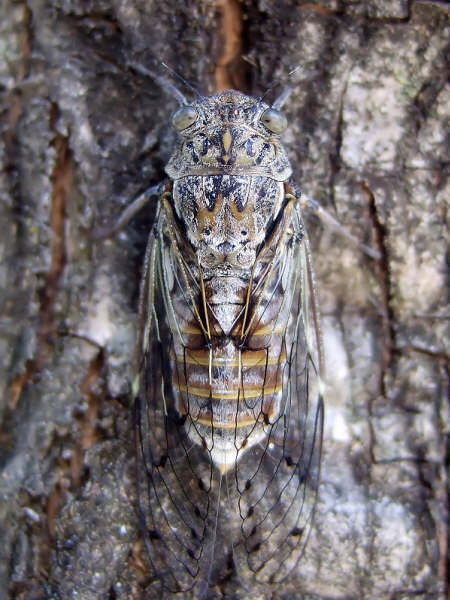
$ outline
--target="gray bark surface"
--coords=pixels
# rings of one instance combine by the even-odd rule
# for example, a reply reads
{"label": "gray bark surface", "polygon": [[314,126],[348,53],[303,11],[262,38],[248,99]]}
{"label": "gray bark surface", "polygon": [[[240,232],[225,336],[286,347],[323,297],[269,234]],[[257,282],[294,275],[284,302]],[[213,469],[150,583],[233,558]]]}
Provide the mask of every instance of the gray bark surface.
{"label": "gray bark surface", "polygon": [[[0,599],[161,599],[144,555],[137,524],[134,476],[132,407],[128,396],[135,336],[138,287],[151,210],[137,216],[124,231],[106,242],[93,242],[89,235],[95,227],[114,220],[138,193],[162,180],[173,141],[170,119],[178,104],[152,81],[126,67],[133,62],[164,75],[163,60],[205,94],[228,85],[259,96],[278,81],[295,85],[285,110],[291,125],[284,136],[299,187],[339,219],[345,228],[382,254],[376,262],[307,215],[322,311],[327,373],[326,414],[322,484],[315,524],[306,555],[289,581],[264,596],[275,599],[403,600],[447,598],[448,537],[449,323],[447,246],[448,234],[450,89],[448,84],[450,32],[449,7],[442,1],[321,0],[317,2],[122,0],[2,0],[0,26],[1,137],[0,142],[1,282]],[[232,572],[217,588],[217,598],[261,598],[242,590]]]}

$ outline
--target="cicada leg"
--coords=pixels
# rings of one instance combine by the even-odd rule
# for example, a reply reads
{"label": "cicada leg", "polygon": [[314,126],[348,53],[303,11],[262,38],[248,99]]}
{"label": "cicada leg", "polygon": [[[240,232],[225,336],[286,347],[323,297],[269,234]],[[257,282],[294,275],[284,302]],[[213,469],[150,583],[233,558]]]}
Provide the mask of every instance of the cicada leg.
{"label": "cicada leg", "polygon": [[316,201],[298,190],[295,191],[302,211],[307,210],[312,212],[328,227],[332,229],[345,238],[354,246],[358,248],[374,260],[380,260],[381,256],[379,252],[360,242],[356,237],[351,234],[328,212]]}
{"label": "cicada leg", "polygon": [[117,221],[109,225],[95,229],[91,234],[91,238],[96,241],[102,240],[111,237],[121,231],[140,210],[149,202],[151,198],[161,196],[165,185],[160,183],[147,189],[134,200],[131,204],[126,207],[117,220]]}

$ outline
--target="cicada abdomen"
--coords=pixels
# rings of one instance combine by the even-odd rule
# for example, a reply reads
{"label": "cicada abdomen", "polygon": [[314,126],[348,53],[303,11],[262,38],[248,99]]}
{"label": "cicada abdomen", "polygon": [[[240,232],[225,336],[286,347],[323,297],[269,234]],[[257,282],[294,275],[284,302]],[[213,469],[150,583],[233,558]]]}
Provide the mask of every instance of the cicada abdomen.
{"label": "cicada abdomen", "polygon": [[233,563],[243,586],[281,582],[299,561],[307,540],[317,494],[323,412],[320,388],[320,343],[317,308],[308,244],[296,195],[287,182],[292,170],[278,136],[286,127],[285,117],[274,107],[232,90],[182,106],[172,120],[181,138],[165,170],[170,178],[161,196],[155,224],[149,240],[141,296],[141,333],[139,342],[137,408],[140,501],[145,543],[155,572],[167,593],[189,594],[203,598]]}

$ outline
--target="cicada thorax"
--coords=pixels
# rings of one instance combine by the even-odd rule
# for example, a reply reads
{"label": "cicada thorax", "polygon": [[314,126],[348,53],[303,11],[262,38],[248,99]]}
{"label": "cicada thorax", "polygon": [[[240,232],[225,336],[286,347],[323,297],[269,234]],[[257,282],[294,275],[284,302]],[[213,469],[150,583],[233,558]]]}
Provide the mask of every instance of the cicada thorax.
{"label": "cicada thorax", "polygon": [[167,292],[173,310],[169,311],[169,321],[173,342],[170,358],[175,407],[178,414],[185,418],[184,427],[191,441],[206,448],[215,464],[222,472],[233,466],[243,453],[266,436],[268,429],[280,413],[283,387],[286,383],[288,352],[286,342],[291,336],[289,329],[291,306],[287,285],[290,281],[285,267],[294,245],[291,209],[292,200],[286,201],[284,183],[266,177],[224,176],[191,176],[174,181],[172,201],[165,204],[166,229],[169,233],[165,247],[165,273],[171,270],[173,274],[165,279],[173,284]]}

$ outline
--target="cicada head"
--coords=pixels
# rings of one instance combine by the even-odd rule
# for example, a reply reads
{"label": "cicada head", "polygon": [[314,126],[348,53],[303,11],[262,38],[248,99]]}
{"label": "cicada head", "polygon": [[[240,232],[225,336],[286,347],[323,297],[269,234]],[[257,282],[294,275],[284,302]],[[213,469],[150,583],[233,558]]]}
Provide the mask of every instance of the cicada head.
{"label": "cicada head", "polygon": [[175,180],[190,175],[263,175],[279,181],[285,181],[291,174],[292,170],[279,136],[287,127],[287,119],[278,109],[233,90],[228,90],[214,96],[199,99],[191,104],[181,106],[173,117],[172,122],[180,135],[179,142],[166,168],[168,176]]}

